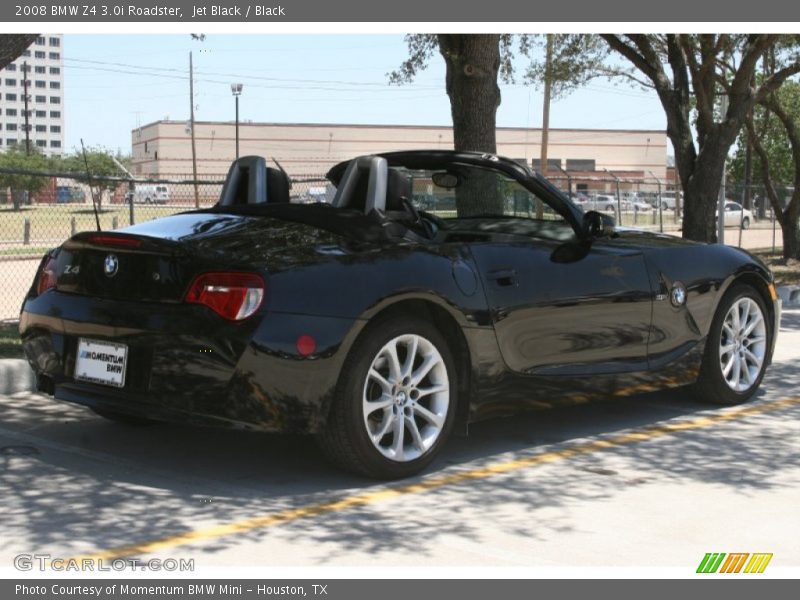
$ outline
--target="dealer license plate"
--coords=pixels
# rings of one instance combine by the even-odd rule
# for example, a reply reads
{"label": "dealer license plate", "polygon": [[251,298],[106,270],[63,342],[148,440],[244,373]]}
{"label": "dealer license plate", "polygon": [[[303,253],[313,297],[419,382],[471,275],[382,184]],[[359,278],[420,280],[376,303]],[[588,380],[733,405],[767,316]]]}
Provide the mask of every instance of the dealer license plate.
{"label": "dealer license plate", "polygon": [[79,338],[75,370],[75,379],[117,387],[124,387],[128,349],[126,345]]}

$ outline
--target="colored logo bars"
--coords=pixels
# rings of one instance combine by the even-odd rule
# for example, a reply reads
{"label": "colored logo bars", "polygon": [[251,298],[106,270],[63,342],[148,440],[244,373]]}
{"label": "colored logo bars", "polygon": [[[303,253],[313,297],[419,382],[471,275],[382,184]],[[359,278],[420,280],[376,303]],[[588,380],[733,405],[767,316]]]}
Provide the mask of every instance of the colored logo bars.
{"label": "colored logo bars", "polygon": [[696,570],[697,573],[763,573],[773,556],[773,553],[706,553]]}

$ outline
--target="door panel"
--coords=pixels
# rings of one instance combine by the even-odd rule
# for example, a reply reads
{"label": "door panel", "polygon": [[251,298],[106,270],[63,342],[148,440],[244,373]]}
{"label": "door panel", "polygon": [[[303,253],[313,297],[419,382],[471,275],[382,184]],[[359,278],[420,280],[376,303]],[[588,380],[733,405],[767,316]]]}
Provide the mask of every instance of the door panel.
{"label": "door panel", "polygon": [[522,373],[577,375],[596,373],[611,373],[646,368],[648,340],[651,320],[652,294],[643,257],[639,251],[615,247],[602,241],[596,242],[589,251],[566,253],[570,260],[563,260],[562,243],[532,240],[528,242],[505,244],[472,244],[471,250],[481,273],[502,355],[509,368]]}

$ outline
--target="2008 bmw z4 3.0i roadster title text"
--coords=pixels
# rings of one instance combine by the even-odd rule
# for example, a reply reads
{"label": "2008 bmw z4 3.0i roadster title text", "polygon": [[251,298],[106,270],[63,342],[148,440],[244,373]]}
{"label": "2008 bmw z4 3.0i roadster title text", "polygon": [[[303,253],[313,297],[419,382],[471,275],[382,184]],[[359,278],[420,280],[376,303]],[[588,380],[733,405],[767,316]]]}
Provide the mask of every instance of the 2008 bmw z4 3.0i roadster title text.
{"label": "2008 bmw z4 3.0i roadster title text", "polygon": [[488,417],[574,399],[687,385],[700,400],[732,405],[752,397],[772,356],[780,310],[770,271],[740,248],[695,243],[664,235],[615,228],[613,220],[596,212],[584,213],[547,181],[514,161],[475,153],[412,151],[360,157],[333,167],[327,176],[337,188],[331,204],[290,204],[290,179],[258,157],[245,157],[233,163],[219,202],[211,208],[183,213],[110,232],[81,232],[45,256],[22,310],[20,331],[40,389],[118,421],[180,420],[281,432],[314,434],[328,457],[340,466],[370,476],[395,479],[416,473],[432,461],[454,428]]}

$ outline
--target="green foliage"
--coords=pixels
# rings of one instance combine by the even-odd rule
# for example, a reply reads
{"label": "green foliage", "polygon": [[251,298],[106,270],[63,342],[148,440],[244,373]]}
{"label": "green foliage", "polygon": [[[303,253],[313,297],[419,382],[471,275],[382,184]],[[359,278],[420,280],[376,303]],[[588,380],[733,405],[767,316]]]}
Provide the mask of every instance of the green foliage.
{"label": "green foliage", "polygon": [[[789,184],[794,181],[794,160],[785,128],[775,114],[758,104],[754,110],[753,119],[755,130],[768,156],[769,169],[773,179],[776,183]],[[793,81],[786,81],[776,93],[778,100],[795,122],[800,124],[800,83]],[[731,177],[737,182],[744,182],[744,170],[748,131],[744,128],[739,135],[736,150],[730,162]],[[760,179],[762,171],[761,161],[757,153],[752,153],[752,160],[754,179]]]}
{"label": "green foliage", "polygon": [[[609,70],[602,65],[608,54],[608,48],[597,35],[552,34],[554,51],[552,64],[553,94],[555,98],[562,97],[599,75],[609,75]],[[518,54],[531,60],[524,73],[524,82],[539,87],[544,81],[546,67],[545,63],[546,35],[523,34],[516,35],[502,34],[499,38],[500,63],[499,68],[499,79],[505,83],[514,83],[516,74],[514,59]],[[427,68],[430,59],[439,51],[439,38],[438,34],[408,34],[404,39],[408,48],[408,57],[397,70],[387,74],[390,84],[410,83],[419,73]]]}
{"label": "green foliage", "polygon": [[[409,57],[402,63],[398,69],[387,74],[390,84],[400,85],[412,82],[418,73],[426,69],[430,59],[433,55],[438,53],[440,39],[438,34],[408,34],[404,38],[408,48]],[[500,63],[499,68],[500,79],[504,82],[510,83],[514,81],[514,35],[504,34],[499,36]],[[521,46],[524,42],[526,35],[519,36]]]}
{"label": "green foliage", "polygon": [[417,74],[427,68],[429,59],[438,49],[438,36],[435,34],[408,34],[404,38],[408,48],[409,56],[400,66],[397,70],[387,74],[390,83],[399,85],[413,81]]}
{"label": "green foliage", "polygon": [[110,177],[121,177],[125,175],[115,163],[111,155],[107,150],[98,147],[86,148],[86,156],[80,151],[61,157],[59,170],[75,174],[75,179],[83,183],[90,183],[90,179],[87,175],[87,163],[88,170],[91,175],[91,183],[96,190],[105,190],[112,191],[118,187],[119,183],[112,181],[98,181],[97,178]]}
{"label": "green foliage", "polygon": [[[525,82],[537,88],[542,87],[549,76],[551,82],[553,99],[562,98],[600,75],[611,76],[613,72],[605,65],[609,52],[608,47],[599,36],[582,34],[549,34],[539,35],[521,36],[520,51],[531,59],[524,76]],[[546,61],[548,38],[552,45],[552,55],[549,67]]]}
{"label": "green foliage", "polygon": [[[30,154],[26,153],[25,146],[22,144],[9,147],[5,152],[0,153],[0,167],[8,169],[27,171],[46,171],[49,165],[46,157],[36,148],[31,148]],[[0,189],[10,188],[17,202],[16,197],[21,193],[27,191],[33,194],[45,187],[49,181],[49,177],[17,173],[13,174],[0,172]]]}

